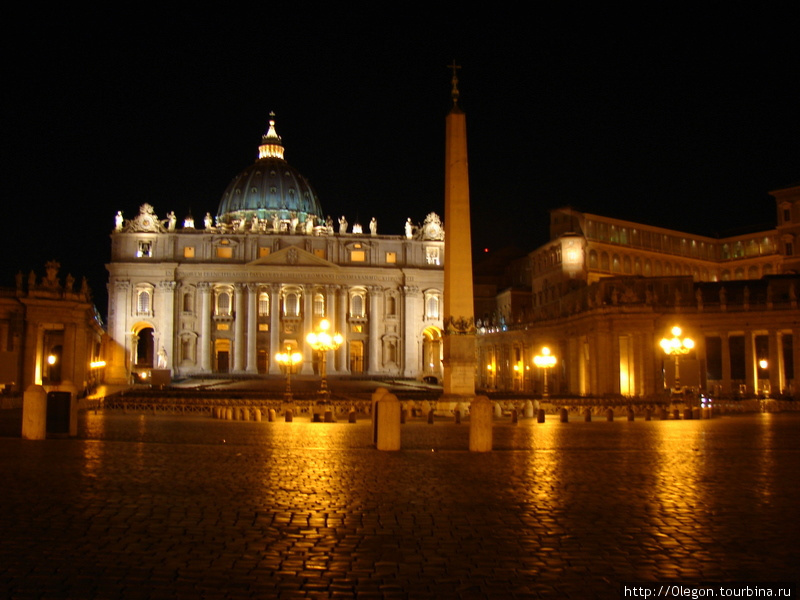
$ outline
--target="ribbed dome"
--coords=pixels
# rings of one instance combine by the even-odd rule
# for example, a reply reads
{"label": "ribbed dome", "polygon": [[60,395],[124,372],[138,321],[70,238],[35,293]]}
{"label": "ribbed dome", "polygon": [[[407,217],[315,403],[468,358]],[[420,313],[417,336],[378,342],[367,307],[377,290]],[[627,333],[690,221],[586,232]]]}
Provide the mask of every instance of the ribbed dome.
{"label": "ribbed dome", "polygon": [[235,177],[226,190],[221,199],[217,216],[219,222],[229,224],[243,219],[250,221],[254,215],[260,220],[272,220],[277,212],[278,219],[289,219],[296,217],[302,224],[309,215],[315,217],[317,223],[324,222],[323,213],[316,193],[306,179],[293,167],[284,160],[282,140],[275,130],[274,119],[270,119],[268,131],[262,136],[262,143],[259,147],[259,158],[255,163]]}

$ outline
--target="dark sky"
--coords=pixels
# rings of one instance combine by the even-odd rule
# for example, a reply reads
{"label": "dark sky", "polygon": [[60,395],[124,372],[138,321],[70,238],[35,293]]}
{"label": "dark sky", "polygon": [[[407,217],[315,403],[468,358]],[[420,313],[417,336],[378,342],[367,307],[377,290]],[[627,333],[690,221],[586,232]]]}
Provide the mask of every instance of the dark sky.
{"label": "dark sky", "polygon": [[449,19],[388,12],[323,15],[267,11],[187,17],[179,14],[77,14],[71,5],[64,14],[32,15],[6,26],[6,52],[3,203],[6,227],[0,285],[12,285],[16,270],[43,272],[44,261],[56,257],[75,276],[87,275],[104,314],[105,268],[114,213],[119,209],[130,219],[145,201],[161,216],[214,213],[228,181],[253,162],[271,111],[275,110],[288,161],[306,175],[319,194],[324,211],[366,224],[375,215],[381,233],[401,234],[406,216],[421,222],[429,211],[443,213],[444,120],[450,106],[450,61],[460,63],[461,106],[467,114],[474,242],[477,247],[515,244],[530,250],[546,241],[548,209],[561,206],[713,236],[739,227],[774,226],[775,205],[767,192],[800,181],[800,57],[797,13],[736,13],[728,6],[724,16],[696,9],[679,15],[673,5],[615,12],[565,5],[551,14],[486,16],[486,10]]}

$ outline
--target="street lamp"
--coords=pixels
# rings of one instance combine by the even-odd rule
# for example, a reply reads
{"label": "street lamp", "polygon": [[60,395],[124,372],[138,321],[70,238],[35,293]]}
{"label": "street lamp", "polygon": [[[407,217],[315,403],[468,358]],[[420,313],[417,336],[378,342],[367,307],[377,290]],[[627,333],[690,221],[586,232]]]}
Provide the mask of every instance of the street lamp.
{"label": "street lamp", "polygon": [[286,352],[282,353],[277,353],[275,357],[277,361],[285,370],[287,377],[287,382],[285,396],[286,401],[290,403],[292,399],[291,380],[291,376],[294,372],[295,366],[301,362],[303,358],[299,352],[291,352],[291,348],[287,345]]}
{"label": "street lamp", "polygon": [[343,337],[340,333],[329,334],[330,324],[325,318],[319,324],[318,330],[308,334],[306,339],[314,351],[320,352],[321,356],[320,367],[321,381],[320,394],[325,396],[329,395],[326,379],[326,354],[328,351],[338,349],[344,341]]}
{"label": "street lamp", "polygon": [[660,345],[664,352],[669,356],[673,356],[675,363],[675,388],[680,390],[679,363],[680,357],[688,354],[695,346],[694,340],[688,337],[681,338],[682,332],[680,326],[674,326],[671,330],[673,338],[661,338]]}
{"label": "street lamp", "polygon": [[547,398],[549,395],[547,377],[548,369],[552,368],[556,363],[556,357],[553,355],[548,347],[542,347],[540,355],[535,355],[533,359],[534,364],[543,370],[544,385],[543,388],[543,398]]}

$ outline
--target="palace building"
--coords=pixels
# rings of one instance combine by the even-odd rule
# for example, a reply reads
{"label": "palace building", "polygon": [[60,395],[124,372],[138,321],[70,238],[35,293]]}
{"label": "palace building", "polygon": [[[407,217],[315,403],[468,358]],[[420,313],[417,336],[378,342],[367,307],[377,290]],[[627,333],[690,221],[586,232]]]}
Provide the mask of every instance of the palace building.
{"label": "palace building", "polygon": [[274,355],[289,348],[304,354],[301,373],[311,374],[318,368],[306,337],[325,319],[345,340],[338,349],[329,353],[326,361],[328,374],[441,378],[442,293],[445,252],[443,226],[437,214],[429,213],[420,227],[413,226],[409,217],[400,235],[380,235],[375,218],[366,227],[325,216],[319,198],[307,180],[284,159],[284,145],[271,119],[254,164],[235,177],[223,194],[215,217],[207,213],[201,224],[188,217],[181,225],[172,211],[162,220],[147,203],[133,219],[126,219],[118,211],[109,265],[108,355],[106,382],[129,382],[136,374],[156,368],[169,370],[174,378],[216,373],[267,374],[281,373]]}
{"label": "palace building", "polygon": [[[793,394],[799,392],[796,379],[800,374],[800,313],[796,301],[800,290],[798,236],[800,232],[800,186],[770,192],[777,202],[777,228],[728,238],[705,237],[562,208],[550,211],[550,241],[527,255],[509,261],[503,278],[476,277],[480,387],[491,389],[543,392],[546,376],[553,394],[648,396],[677,384],[724,395]],[[677,360],[663,351],[659,343],[677,324],[696,346]],[[545,346],[558,360],[546,373],[533,362]]]}

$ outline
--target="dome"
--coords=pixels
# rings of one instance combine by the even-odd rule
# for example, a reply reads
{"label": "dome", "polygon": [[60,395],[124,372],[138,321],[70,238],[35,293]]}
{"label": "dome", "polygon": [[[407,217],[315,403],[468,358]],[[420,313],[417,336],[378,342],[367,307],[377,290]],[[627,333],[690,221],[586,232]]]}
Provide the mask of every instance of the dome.
{"label": "dome", "polygon": [[219,223],[231,224],[237,221],[250,221],[255,215],[260,220],[273,220],[277,214],[277,219],[286,220],[296,217],[301,223],[311,216],[319,223],[324,221],[322,210],[316,193],[303,175],[283,159],[284,151],[281,139],[276,133],[274,118],[269,121],[269,129],[262,137],[262,142],[259,148],[259,158],[254,164],[237,175],[228,186],[220,201],[217,217]]}

